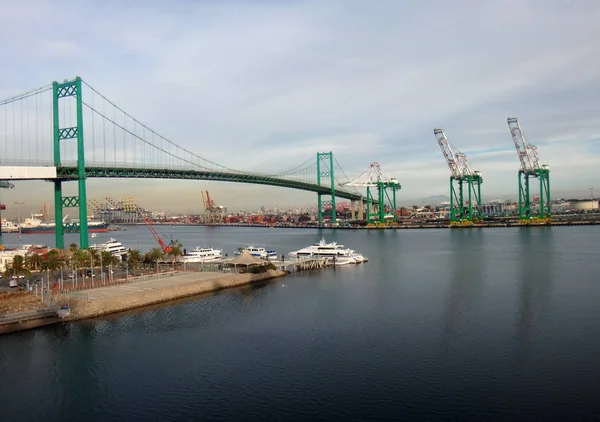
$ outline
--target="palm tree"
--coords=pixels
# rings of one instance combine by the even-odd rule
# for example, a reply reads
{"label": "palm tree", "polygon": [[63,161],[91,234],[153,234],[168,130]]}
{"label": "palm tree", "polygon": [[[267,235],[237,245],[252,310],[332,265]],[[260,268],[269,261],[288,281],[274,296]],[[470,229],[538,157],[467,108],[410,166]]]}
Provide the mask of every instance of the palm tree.
{"label": "palm tree", "polygon": [[18,279],[20,275],[24,275],[26,277],[31,277],[31,272],[27,268],[25,264],[25,258],[21,255],[15,255],[10,263],[6,263],[6,268],[4,274],[4,278],[8,279],[12,276],[14,276]]}
{"label": "palm tree", "polygon": [[73,254],[73,264],[78,268],[76,269],[80,270],[86,266],[86,265],[89,261],[89,256],[88,251],[79,249]]}
{"label": "palm tree", "polygon": [[92,273],[94,268],[101,265],[101,255],[100,251],[96,249],[91,248],[87,250],[90,262],[90,268],[92,269]]}
{"label": "palm tree", "polygon": [[117,256],[113,255],[111,252],[107,251],[102,251],[101,254],[101,265],[106,268],[107,268],[111,271],[109,274],[109,280],[110,278],[110,274],[112,274],[112,272],[113,266],[117,266],[120,262],[121,264],[121,259]]}
{"label": "palm tree", "polygon": [[139,250],[130,250],[127,254],[127,267],[133,271],[137,268],[138,265],[142,262],[143,258]]}
{"label": "palm tree", "polygon": [[75,252],[79,249],[78,248],[76,243],[71,243],[69,247],[69,251],[74,252]]}
{"label": "palm tree", "polygon": [[149,263],[157,265],[156,266],[156,272],[158,272],[159,271],[158,266],[160,260],[163,259],[165,254],[161,248],[156,247],[156,248],[151,249],[149,252],[145,254],[144,259],[146,261]]}
{"label": "palm tree", "polygon": [[65,264],[64,258],[60,255],[59,251],[55,249],[51,249],[51,250],[47,252],[41,265],[41,269],[47,271],[51,274],[53,282],[55,281],[55,272],[61,270]]}
{"label": "palm tree", "polygon": [[34,254],[27,255],[25,258],[25,263],[28,268],[28,269],[36,271],[40,269],[43,260],[43,256],[42,255],[37,253],[32,253]]}
{"label": "palm tree", "polygon": [[177,261],[179,257],[183,255],[183,250],[182,246],[183,246],[180,242],[176,241],[171,247],[171,248],[168,253],[169,255],[173,257],[173,261]]}

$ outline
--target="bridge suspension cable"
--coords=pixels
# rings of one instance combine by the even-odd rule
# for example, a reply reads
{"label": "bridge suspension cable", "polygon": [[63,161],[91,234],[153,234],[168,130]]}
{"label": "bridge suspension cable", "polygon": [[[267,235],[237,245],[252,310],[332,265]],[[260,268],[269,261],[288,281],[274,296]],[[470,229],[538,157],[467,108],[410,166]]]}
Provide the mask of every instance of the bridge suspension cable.
{"label": "bridge suspension cable", "polygon": [[[139,140],[174,158],[195,166],[210,170],[214,170],[214,167],[230,172],[241,173],[240,171],[219,164],[204,158],[193,152],[176,144],[138,120],[124,110],[106,97],[84,80],[82,80],[83,84],[91,90],[94,94],[99,96],[107,103],[114,108],[114,113],[118,112],[122,113],[124,121],[123,126],[116,121],[116,116],[112,119],[105,114],[105,112],[101,112],[86,102],[82,103],[94,112],[114,125]],[[155,135],[162,142],[166,142],[168,146],[183,152],[184,158],[177,154],[162,146],[158,146],[154,141]],[[197,159],[207,163],[207,165],[202,165],[195,162],[190,159],[185,157],[186,154]],[[133,122],[133,131],[127,127],[127,118]],[[145,131],[148,131],[152,136],[152,141],[145,139]],[[137,134],[137,126],[139,125],[143,132],[142,136]]]}

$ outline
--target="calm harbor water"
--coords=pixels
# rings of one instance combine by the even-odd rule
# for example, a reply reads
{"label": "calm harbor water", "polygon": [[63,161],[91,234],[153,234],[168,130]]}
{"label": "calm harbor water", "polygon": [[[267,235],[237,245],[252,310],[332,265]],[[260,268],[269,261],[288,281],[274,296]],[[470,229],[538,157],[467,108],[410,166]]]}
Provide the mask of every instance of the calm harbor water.
{"label": "calm harbor water", "polygon": [[[285,254],[325,237],[351,247],[371,258],[369,264],[294,275],[265,284],[93,320],[59,325],[0,337],[0,392],[3,420],[88,421],[131,420],[280,420],[284,421],[433,419],[440,420],[591,420],[600,418],[600,318],[599,229],[595,227],[556,227],[456,230],[352,231],[234,228],[160,227],[163,232],[183,241],[185,246],[219,246],[231,255],[240,245],[260,243]],[[129,247],[146,250],[156,245],[145,227],[136,227],[94,238],[99,243],[113,236]],[[52,243],[52,236],[23,237],[25,243]]]}

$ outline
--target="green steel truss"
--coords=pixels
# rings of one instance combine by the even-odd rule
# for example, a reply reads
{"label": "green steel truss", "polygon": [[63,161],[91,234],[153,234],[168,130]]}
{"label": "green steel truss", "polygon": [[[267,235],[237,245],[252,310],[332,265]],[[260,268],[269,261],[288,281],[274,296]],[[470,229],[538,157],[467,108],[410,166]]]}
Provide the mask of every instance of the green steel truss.
{"label": "green steel truss", "polygon": [[[323,195],[331,195],[331,187],[327,186],[322,186],[311,183],[291,180],[257,174],[252,174],[217,172],[189,170],[156,169],[144,168],[115,168],[95,167],[91,166],[85,168],[85,174],[87,178],[131,178],[154,179],[181,179],[196,180],[219,181],[265,185],[289,188],[317,193]],[[57,175],[59,180],[77,180],[78,174],[78,167],[57,167]],[[336,197],[357,201],[363,199],[361,195],[343,190],[335,190]]]}
{"label": "green steel truss", "polygon": [[[367,187],[366,210],[366,220],[367,224],[378,222],[379,223],[385,223],[386,212],[393,215],[394,222],[397,218],[397,208],[396,191],[402,188],[398,182],[377,182],[377,198],[374,198],[370,187]],[[389,190],[391,190],[392,194],[390,198]],[[373,215],[371,212],[372,208],[374,211]]]}
{"label": "green steel truss", "polygon": [[[336,222],[336,197],[335,182],[333,160],[333,152],[328,152],[326,153],[317,153],[317,186],[322,186],[322,182],[325,182],[326,193],[318,192],[318,223],[321,224],[323,220],[323,216],[325,207],[330,206],[331,208],[331,221],[334,225]],[[329,195],[331,199],[323,202],[322,196]]]}
{"label": "green steel truss", "polygon": [[[469,175],[458,178],[450,176],[450,218],[451,224],[455,224],[469,225],[481,218],[481,185],[484,181],[480,175]],[[465,198],[465,186],[467,191]]]}
{"label": "green steel truss", "polygon": [[[519,184],[519,218],[521,222],[526,224],[532,221],[546,221],[551,218],[550,180],[549,169],[545,168],[537,169],[532,172],[525,172],[521,169],[518,174]],[[532,208],[530,185],[530,178],[535,178],[539,179],[539,187],[540,191],[539,204],[539,212],[534,215]]]}
{"label": "green steel truss", "polygon": [[[77,166],[73,175],[65,180],[76,180],[78,184],[78,196],[62,197],[62,179],[54,180],[54,192],[56,231],[56,247],[64,250],[64,232],[80,232],[80,249],[88,249],[87,201],[86,196],[86,173],[84,155],[84,145],[81,78],[77,77],[73,80],[61,83],[53,82],[53,133],[54,165],[59,169],[61,165],[61,150],[60,145],[61,141],[76,139],[77,145]],[[76,127],[60,127],[60,115],[59,100],[68,97],[75,97],[76,107]],[[79,207],[79,223],[63,223],[63,207]]]}

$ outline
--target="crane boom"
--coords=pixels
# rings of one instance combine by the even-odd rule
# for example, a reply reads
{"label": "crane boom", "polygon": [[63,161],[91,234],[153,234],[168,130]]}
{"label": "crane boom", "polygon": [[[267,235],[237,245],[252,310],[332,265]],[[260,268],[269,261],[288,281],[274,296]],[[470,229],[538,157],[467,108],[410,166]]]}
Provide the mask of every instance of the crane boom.
{"label": "crane boom", "polygon": [[206,202],[205,192],[203,191],[201,191],[201,193],[203,204],[205,210],[208,210],[207,201]]}
{"label": "crane boom", "polygon": [[537,153],[531,151],[536,149],[535,147],[528,145],[518,119],[519,118],[508,118],[507,121],[521,164],[521,170],[527,172],[532,172],[539,167],[539,162],[537,159]]}
{"label": "crane boom", "polygon": [[474,173],[469,164],[467,160],[466,155],[460,152],[459,152],[455,154],[455,155],[457,162],[459,168],[463,176],[472,176],[475,174]]}
{"label": "crane boom", "polygon": [[214,202],[210,197],[208,189],[206,192],[206,196],[208,205],[208,209],[214,209],[216,207]]}
{"label": "crane boom", "polygon": [[161,248],[164,253],[167,254],[171,251],[171,247],[165,244],[161,237],[156,231],[153,226],[151,221],[142,211],[139,207],[135,207],[137,212],[144,221],[153,236]]}
{"label": "crane boom", "polygon": [[463,174],[456,157],[442,129],[434,129],[434,135],[435,135],[441,150],[446,160],[451,173],[454,178],[459,178],[463,176]]}

